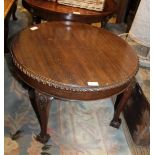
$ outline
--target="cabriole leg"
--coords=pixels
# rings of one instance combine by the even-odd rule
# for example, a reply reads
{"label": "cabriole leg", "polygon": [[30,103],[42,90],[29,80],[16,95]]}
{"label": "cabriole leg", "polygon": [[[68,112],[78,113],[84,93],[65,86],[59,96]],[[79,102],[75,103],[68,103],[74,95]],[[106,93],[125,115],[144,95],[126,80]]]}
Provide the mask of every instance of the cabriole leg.
{"label": "cabriole leg", "polygon": [[[42,143],[46,143],[49,140],[50,136],[47,132],[48,118],[49,117],[50,103],[51,99],[53,99],[53,98],[40,92],[39,92],[36,90],[32,92],[32,89],[30,93],[29,91],[31,103],[36,114],[41,128],[41,130],[40,134],[36,136],[36,139]],[[32,95],[33,93],[33,97]]]}
{"label": "cabriole leg", "polygon": [[114,115],[112,120],[110,124],[110,126],[117,128],[119,128],[121,124],[120,113],[121,115],[121,113],[124,109],[130,96],[131,96],[132,90],[133,89],[131,85],[130,84],[126,90],[125,88],[125,91],[117,96],[116,102],[114,108]]}

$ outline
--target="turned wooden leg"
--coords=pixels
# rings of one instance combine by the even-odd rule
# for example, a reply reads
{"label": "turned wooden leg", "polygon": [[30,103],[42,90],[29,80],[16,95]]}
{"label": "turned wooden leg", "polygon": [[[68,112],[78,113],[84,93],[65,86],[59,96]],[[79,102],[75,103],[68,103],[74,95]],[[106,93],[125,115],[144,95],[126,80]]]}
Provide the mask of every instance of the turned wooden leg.
{"label": "turned wooden leg", "polygon": [[132,90],[133,89],[131,83],[125,90],[125,91],[117,96],[116,102],[114,108],[114,116],[110,124],[110,126],[117,128],[119,128],[121,123],[121,119],[118,117],[120,117],[120,113],[124,110],[125,106],[126,105],[129,98],[131,96]]}
{"label": "turned wooden leg", "polygon": [[12,16],[13,20],[17,20],[16,14],[17,6],[17,1],[13,8],[12,12]]}
{"label": "turned wooden leg", "polygon": [[36,114],[39,122],[40,124],[41,130],[40,134],[36,136],[36,139],[42,143],[46,143],[49,140],[50,136],[47,132],[48,119],[49,115],[50,106],[50,102],[52,98],[49,96],[35,90],[36,91],[32,90],[29,93],[30,98],[31,102],[31,103]]}

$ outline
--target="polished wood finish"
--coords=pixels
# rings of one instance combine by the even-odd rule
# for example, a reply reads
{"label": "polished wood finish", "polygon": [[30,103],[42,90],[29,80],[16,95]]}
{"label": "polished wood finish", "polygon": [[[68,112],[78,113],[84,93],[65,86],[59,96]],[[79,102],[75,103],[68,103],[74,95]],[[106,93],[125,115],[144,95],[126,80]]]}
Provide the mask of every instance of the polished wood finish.
{"label": "polished wood finish", "polygon": [[[93,27],[87,24],[73,22],[51,22],[37,25],[38,29],[32,31],[29,27],[18,34],[14,40],[11,50],[13,61],[16,67],[16,71],[22,80],[38,91],[59,98],[75,100],[95,100],[109,97],[113,95],[122,93],[125,94],[138,69],[138,59],[135,52],[133,50],[125,41],[112,33],[100,28]],[[116,108],[114,118],[115,122],[119,121],[119,116],[125,105],[127,95],[123,95],[122,100],[117,104],[118,108]],[[98,82],[98,86],[92,86],[88,85],[88,82]],[[110,125],[119,128],[114,123]]]}
{"label": "polished wood finish", "polygon": [[[30,11],[34,18],[34,20],[40,18],[50,21],[53,20],[78,21],[78,22],[91,23],[100,22],[105,20],[110,16],[116,11],[117,6],[114,0],[106,0],[104,9],[102,12],[89,10],[85,9],[68,6],[62,5],[55,2],[44,0],[22,0],[23,6]],[[76,14],[76,12],[80,13],[81,14]],[[37,16],[38,18],[35,17]]]}
{"label": "polished wood finish", "polygon": [[11,14],[12,14],[13,18],[13,20],[17,20],[17,16],[16,18],[15,14],[17,7],[17,0],[4,0],[4,50],[6,54],[8,51],[9,51],[7,45],[8,36],[9,30],[9,22]]}

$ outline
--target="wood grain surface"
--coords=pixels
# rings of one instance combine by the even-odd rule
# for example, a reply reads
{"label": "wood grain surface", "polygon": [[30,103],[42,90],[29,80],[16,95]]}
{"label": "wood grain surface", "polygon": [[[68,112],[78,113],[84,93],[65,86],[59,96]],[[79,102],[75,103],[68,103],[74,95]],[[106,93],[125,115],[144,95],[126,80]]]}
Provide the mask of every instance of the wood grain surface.
{"label": "wood grain surface", "polygon": [[[126,87],[135,75],[137,71],[138,67],[138,59],[135,52],[133,50],[126,42],[117,36],[103,29],[90,26],[91,25],[77,23],[65,22],[51,22],[38,25],[36,30],[32,30],[28,28],[23,31],[16,37],[12,46],[12,51],[13,59],[18,69],[22,74],[23,79],[33,87],[54,95],[59,96],[66,98],[65,92],[83,92],[90,93],[89,97],[90,99],[101,98],[112,95],[121,91],[126,88]],[[89,86],[87,82],[97,82],[99,86]],[[96,97],[90,94],[94,92],[98,92]],[[71,97],[68,93],[67,98],[69,97],[74,98],[74,97],[74,95]],[[46,91],[45,85],[49,87]],[[78,97],[75,96],[77,98],[79,98],[81,93],[80,93]],[[53,93],[52,89],[56,89]],[[60,93],[62,89],[63,93]]]}

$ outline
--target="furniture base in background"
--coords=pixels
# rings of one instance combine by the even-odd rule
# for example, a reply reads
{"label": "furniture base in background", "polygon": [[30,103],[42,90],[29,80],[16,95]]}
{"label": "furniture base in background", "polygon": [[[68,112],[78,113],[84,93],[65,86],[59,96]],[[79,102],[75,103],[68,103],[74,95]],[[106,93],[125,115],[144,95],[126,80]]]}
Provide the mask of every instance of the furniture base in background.
{"label": "furniture base in background", "polygon": [[135,86],[133,90],[130,98],[129,99],[124,111],[124,116],[126,120],[128,127],[134,142],[135,142],[135,144],[143,146],[149,146],[150,142],[150,105],[148,101],[144,95],[142,90],[139,84],[137,83],[135,83]]}

